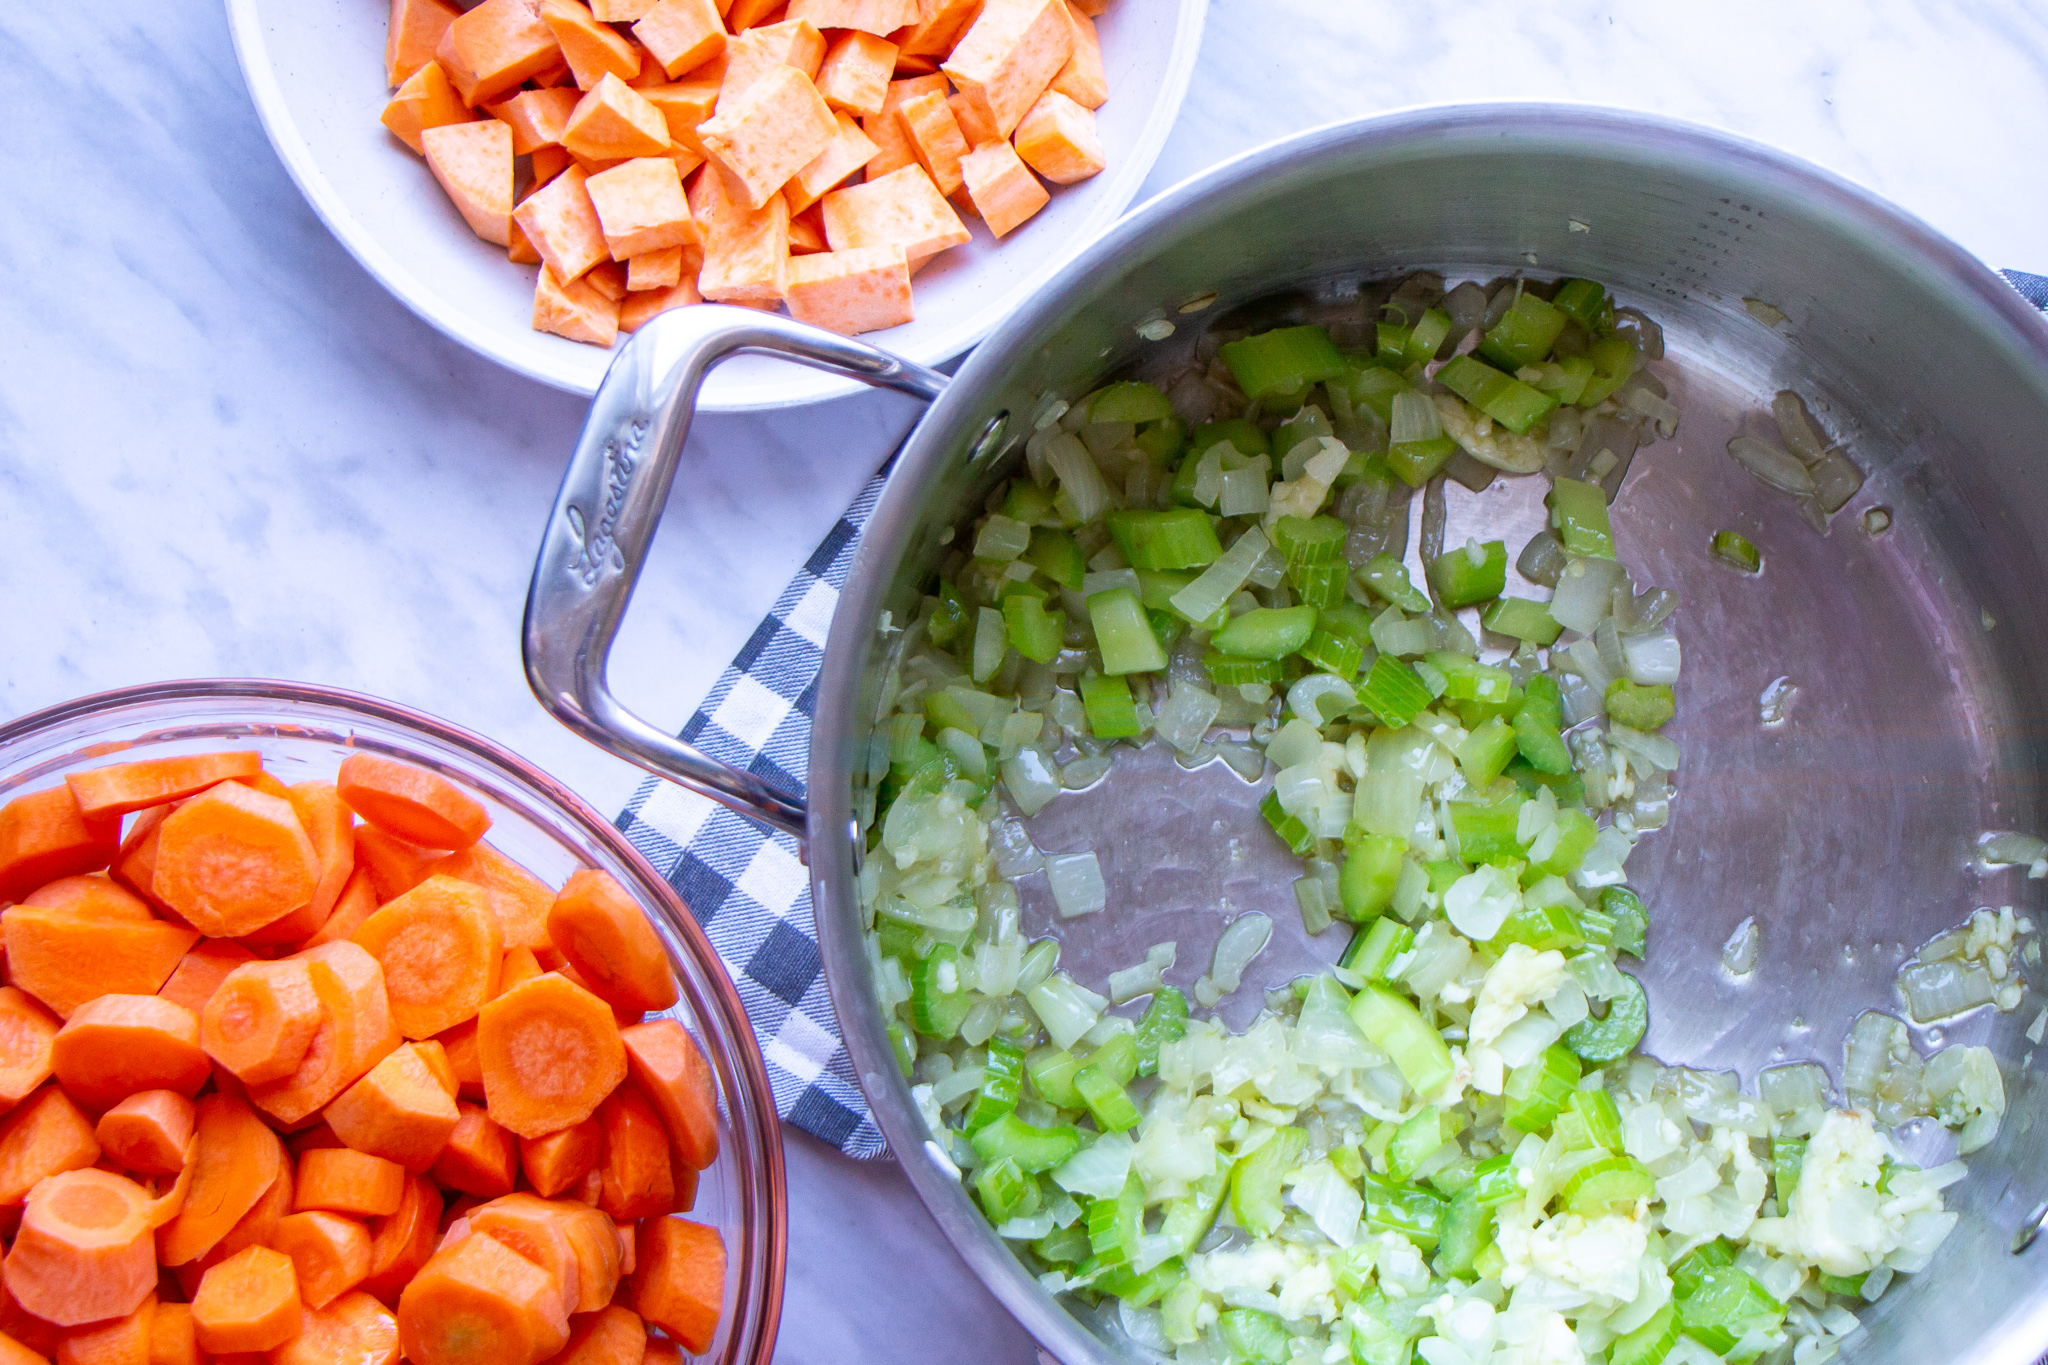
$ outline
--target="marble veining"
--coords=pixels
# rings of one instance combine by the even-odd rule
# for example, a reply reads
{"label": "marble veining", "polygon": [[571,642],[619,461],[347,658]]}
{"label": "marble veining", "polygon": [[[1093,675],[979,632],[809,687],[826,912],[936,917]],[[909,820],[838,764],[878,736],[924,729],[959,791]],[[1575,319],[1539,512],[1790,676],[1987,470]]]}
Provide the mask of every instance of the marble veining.
{"label": "marble veining", "polygon": [[[0,31],[14,183],[0,224],[0,716],[13,716],[93,690],[173,676],[270,675],[355,687],[436,712],[517,748],[608,809],[620,805],[637,777],[548,720],[526,692],[517,631],[532,555],[584,405],[475,358],[412,318],[328,238],[271,153],[244,92],[218,6],[13,7]],[[1710,5],[1472,0],[1216,0],[1188,102],[1147,193],[1272,138],[1324,122],[1423,102],[1507,99],[1580,99],[1697,120],[1789,148],[1891,197],[1993,264],[2048,272],[2048,182],[2039,175],[2041,130],[2048,127],[2048,10],[2028,0],[1723,0]],[[656,552],[613,660],[618,693],[654,721],[679,726],[796,566],[918,414],[909,399],[877,394],[781,415],[699,419]],[[852,1164],[792,1133],[792,1243],[783,1358],[868,1362],[975,1357],[1025,1365],[1031,1345],[955,1261],[892,1166]]]}

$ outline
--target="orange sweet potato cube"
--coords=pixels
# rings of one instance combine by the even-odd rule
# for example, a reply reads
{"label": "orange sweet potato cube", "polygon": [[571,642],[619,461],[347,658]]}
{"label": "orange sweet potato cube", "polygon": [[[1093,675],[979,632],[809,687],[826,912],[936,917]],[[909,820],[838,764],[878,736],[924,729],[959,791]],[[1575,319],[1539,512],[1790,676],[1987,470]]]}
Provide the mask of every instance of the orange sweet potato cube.
{"label": "orange sweet potato cube", "polygon": [[609,72],[578,102],[566,125],[560,143],[573,154],[596,160],[615,160],[662,155],[670,146],[665,118],[645,97]]}
{"label": "orange sweet potato cube", "polygon": [[465,101],[474,106],[493,99],[563,60],[552,32],[540,16],[538,0],[484,0],[481,4],[454,19],[444,32],[434,54]]}
{"label": "orange sweet potato cube", "polygon": [[537,189],[552,180],[572,164],[572,159],[567,151],[558,145],[538,147],[530,155],[530,167],[532,174],[532,189]]}
{"label": "orange sweet potato cube", "polygon": [[512,214],[515,221],[558,280],[572,282],[608,255],[601,225],[586,188],[587,175],[580,167],[571,167],[523,200]]}
{"label": "orange sweet potato cube", "polygon": [[788,262],[788,203],[776,194],[761,209],[749,209],[742,190],[713,161],[700,170],[692,183],[690,206],[704,236],[704,259],[695,284],[704,298],[719,301],[771,306],[786,293]]}
{"label": "orange sweet potato cube", "polygon": [[823,229],[822,209],[815,205],[801,214],[792,214],[790,219],[789,238],[792,255],[825,252],[828,248]]}
{"label": "orange sweet potato cube", "polygon": [[995,141],[977,148],[962,158],[961,168],[969,201],[999,240],[1049,203],[1050,195],[1007,142]]}
{"label": "orange sweet potato cube", "polygon": [[[870,161],[879,150],[852,118],[842,112],[835,115],[838,126],[837,134],[824,150],[801,170],[784,186],[783,195],[789,202],[792,214],[800,214]],[[816,250],[824,249],[822,240]]]}
{"label": "orange sweet potato cube", "polygon": [[807,21],[791,21],[767,26],[742,33],[728,44],[725,69],[722,75],[718,108],[721,113],[756,82],[780,65],[795,68],[808,78],[816,77],[826,50],[822,34]]}
{"label": "orange sweet potato cube", "polygon": [[914,320],[908,262],[901,245],[893,245],[851,249],[797,257],[791,261],[787,305],[793,318],[846,335],[884,329]]}
{"label": "orange sweet potato cube", "polygon": [[585,188],[599,219],[611,258],[623,262],[644,252],[697,244],[703,239],[691,214],[674,162],[667,157],[630,159],[617,167],[587,178]]}
{"label": "orange sweet potato cube", "polygon": [[670,309],[703,302],[693,280],[685,279],[670,287],[629,294],[620,306],[619,330],[631,333],[659,314]]}
{"label": "orange sweet potato cube", "polygon": [[863,119],[863,129],[879,150],[866,167],[868,178],[873,179],[917,162],[916,151],[896,112],[905,101],[931,91],[943,94],[947,88],[946,78],[936,73],[892,82],[885,93],[883,107],[878,115]]}
{"label": "orange sweet potato cube", "polygon": [[708,156],[723,166],[746,192],[748,208],[759,209],[795,175],[828,148],[839,134],[839,123],[808,77],[794,68],[778,65],[729,103],[722,94],[718,113],[697,128],[697,135]]}
{"label": "orange sweet potato cube", "polygon": [[1100,172],[1107,163],[1093,113],[1059,92],[1047,91],[1017,126],[1014,141],[1017,152],[1030,167],[1055,184],[1069,184]]}
{"label": "orange sweet potato cube", "polygon": [[788,0],[788,19],[805,19],[820,29],[856,30],[883,37],[920,21],[919,0]]}
{"label": "orange sweet potato cube", "polygon": [[1071,57],[1074,43],[1073,27],[1062,0],[989,0],[940,68],[966,98],[974,103],[1001,136],[1008,137]]}
{"label": "orange sweet potato cube", "polygon": [[457,209],[480,238],[501,246],[508,246],[513,183],[512,129],[498,120],[490,119],[425,129],[421,135],[425,161]]}
{"label": "orange sweet potato cube", "polygon": [[697,76],[686,80],[643,88],[639,93],[661,113],[674,151],[687,151],[703,160],[703,149],[695,130],[714,113],[720,86],[718,80]]}
{"label": "orange sweet potato cube", "polygon": [[981,11],[983,0],[926,0],[920,21],[905,34],[896,39],[903,56],[914,58],[939,58],[947,55]]}
{"label": "orange sweet potato cube", "polygon": [[627,289],[633,292],[671,288],[681,282],[683,247],[673,246],[635,254],[627,260]]}
{"label": "orange sweet potato cube", "polygon": [[672,80],[722,55],[729,40],[718,10],[711,0],[659,0],[633,25],[634,36],[647,50]]}
{"label": "orange sweet potato cube", "polygon": [[969,146],[945,96],[937,92],[929,92],[907,100],[898,107],[897,112],[919,162],[930,175],[942,194],[951,195],[961,187],[960,159],[968,152]]}
{"label": "orange sweet potato cube", "polygon": [[822,96],[833,110],[862,117],[880,113],[894,67],[896,48],[893,43],[864,32],[854,31],[843,34],[828,48],[814,80]]}
{"label": "orange sweet potato cube", "polygon": [[452,86],[439,63],[431,59],[407,79],[384,109],[380,119],[387,128],[417,153],[422,152],[421,133],[426,129],[467,122],[474,117]]}
{"label": "orange sweet potato cube", "polygon": [[949,96],[948,103],[963,137],[971,148],[1003,140],[993,125],[987,122],[981,110],[963,96],[957,93]]}
{"label": "orange sweet potato cube", "polygon": [[488,112],[512,128],[514,155],[530,155],[537,149],[559,145],[569,118],[580,98],[574,87],[524,91],[503,102],[488,107]]}
{"label": "orange sweet potato cube", "polygon": [[781,10],[783,0],[731,0],[724,17],[729,31],[736,34],[758,26],[763,26]]}
{"label": "orange sweet potato cube", "polygon": [[386,59],[388,84],[394,87],[401,85],[432,58],[444,32],[461,11],[447,0],[392,0],[387,35]]}
{"label": "orange sweet potato cube", "polygon": [[632,43],[608,26],[598,22],[581,0],[541,0],[541,16],[554,36],[578,88],[589,91],[607,71],[625,81],[639,74],[642,55]]}
{"label": "orange sweet potato cube", "polygon": [[623,267],[614,262],[606,261],[592,267],[582,278],[603,297],[615,303],[621,302],[627,294],[626,274]]}
{"label": "orange sweet potato cube", "polygon": [[585,279],[578,279],[566,285],[561,284],[549,268],[543,265],[537,273],[533,322],[534,330],[552,333],[573,340],[606,347],[613,346],[619,329],[619,303],[607,298]]}
{"label": "orange sweet potato cube", "polygon": [[834,253],[864,247],[901,246],[912,265],[938,252],[967,242],[971,235],[921,166],[911,165],[859,185],[833,191],[822,198],[827,239]]}
{"label": "orange sweet potato cube", "polygon": [[1073,51],[1067,63],[1055,77],[1050,87],[1088,109],[1098,109],[1108,98],[1108,87],[1096,28],[1091,18],[1067,0],[1066,6],[1073,30]]}

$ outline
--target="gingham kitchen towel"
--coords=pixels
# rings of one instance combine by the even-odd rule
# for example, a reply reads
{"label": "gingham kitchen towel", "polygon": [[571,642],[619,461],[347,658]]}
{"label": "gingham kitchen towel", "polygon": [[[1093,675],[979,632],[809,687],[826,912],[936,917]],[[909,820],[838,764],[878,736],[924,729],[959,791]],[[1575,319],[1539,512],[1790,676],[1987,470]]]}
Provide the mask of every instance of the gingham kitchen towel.
{"label": "gingham kitchen towel", "polygon": [[2018,292],[2037,308],[2048,311],[2048,277],[2012,270],[2002,270],[2001,274]]}
{"label": "gingham kitchen towel", "polygon": [[[886,1155],[886,1146],[854,1077],[823,979],[807,873],[796,840],[671,783],[648,777],[616,822],[626,837],[678,891],[729,970],[762,1048],[778,1112],[784,1119],[859,1159]],[[883,476],[877,474],[810,557],[680,734],[719,761],[747,770],[785,794],[803,796],[817,682],[827,631],[861,531],[881,491]]]}

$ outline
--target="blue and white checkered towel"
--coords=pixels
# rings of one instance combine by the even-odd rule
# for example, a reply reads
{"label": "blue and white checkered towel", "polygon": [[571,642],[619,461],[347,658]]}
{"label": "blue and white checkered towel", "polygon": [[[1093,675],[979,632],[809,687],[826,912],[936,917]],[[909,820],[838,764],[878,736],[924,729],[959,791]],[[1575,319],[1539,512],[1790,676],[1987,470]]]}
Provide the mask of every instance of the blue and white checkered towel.
{"label": "blue and white checkered towel", "polygon": [[[679,892],[729,970],[762,1048],[778,1112],[786,1120],[857,1158],[882,1157],[887,1149],[853,1074],[824,983],[806,869],[795,840],[671,783],[650,777],[642,783],[616,823],[624,835]],[[875,477],[807,561],[680,734],[715,759],[750,772],[785,794],[803,796],[816,688],[826,635],[862,527],[874,508],[884,479]]]}

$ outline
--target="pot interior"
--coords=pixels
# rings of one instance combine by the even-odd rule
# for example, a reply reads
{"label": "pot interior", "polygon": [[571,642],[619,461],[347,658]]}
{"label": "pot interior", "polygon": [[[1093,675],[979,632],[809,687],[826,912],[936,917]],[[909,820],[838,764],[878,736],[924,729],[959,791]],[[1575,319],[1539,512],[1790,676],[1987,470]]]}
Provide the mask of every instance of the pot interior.
{"label": "pot interior", "polygon": [[[1166,366],[1208,317],[1284,291],[1324,304],[1423,268],[1457,279],[1594,277],[1663,326],[1678,433],[1638,453],[1615,507],[1618,550],[1638,581],[1675,590],[1686,675],[1671,735],[1685,750],[1669,827],[1645,838],[1629,869],[1652,914],[1647,1051],[1668,1063],[1743,1073],[1780,1061],[1820,1060],[1839,1084],[1844,1033],[1864,1009],[1900,1012],[1893,976],[1917,946],[1988,905],[2044,918],[2024,869],[1983,872],[1973,850],[1985,830],[2041,831],[2041,687],[2048,656],[2043,560],[2048,504],[2037,447],[2048,429],[2048,331],[1988,272],[1928,230],[1818,172],[1744,143],[1645,119],[1580,110],[1479,108],[1420,112],[1334,128],[1250,155],[1149,204],[1067,270],[1060,288],[984,344],[908,445],[871,525],[834,625],[811,771],[855,774],[854,784],[814,781],[814,831],[848,830],[882,700],[880,612],[907,620],[946,549],[942,541],[1010,471],[1044,395],[1079,396],[1104,378]],[[1170,981],[1185,988],[1204,969],[1228,908],[1266,911],[1275,936],[1222,1016],[1239,1028],[1260,1010],[1262,992],[1340,954],[1347,932],[1304,935],[1290,885],[1299,867],[1255,813],[1257,793],[1218,763],[1190,774],[1154,752],[1125,751],[1100,786],[1056,800],[1029,824],[1041,849],[1098,852],[1112,909],[1060,926],[1063,965],[1090,989],[1167,937],[1181,947]],[[1850,1346],[1857,1359],[2032,1361],[2048,1343],[2037,1251],[2014,1254],[2014,1234],[2048,1194],[2030,1026],[2044,1003],[2033,989],[2013,1014],[1986,1009],[1917,1033],[1919,1043],[1979,1042],[1999,1056],[2009,1097],[2006,1124],[1948,1200],[1963,1218],[1932,1267],[1888,1291]],[[1055,1306],[987,1228],[959,1186],[920,1153],[924,1131],[890,1056],[860,950],[852,843],[814,836],[811,855],[828,970],[843,1027],[878,1118],[943,1228],[1023,1323],[1069,1365],[1124,1356]],[[1796,389],[1869,477],[1824,536],[1724,452],[1782,388]],[[1513,554],[1541,524],[1541,479],[1502,479],[1477,494],[1451,484],[1446,544],[1503,537]],[[1720,967],[1723,940],[1748,915],[1762,928],[1759,965],[1739,980]],[[1709,555],[1710,536],[1737,529],[1763,550],[1765,572],[1743,576]],[[1022,884],[1030,932],[1054,929],[1042,876]],[[1767,724],[1760,695],[1779,678],[1793,687],[1783,721]],[[1939,1161],[1947,1135],[1924,1122],[1911,1139]],[[1768,301],[1786,320],[1771,327],[1744,308],[1744,298]]]}

